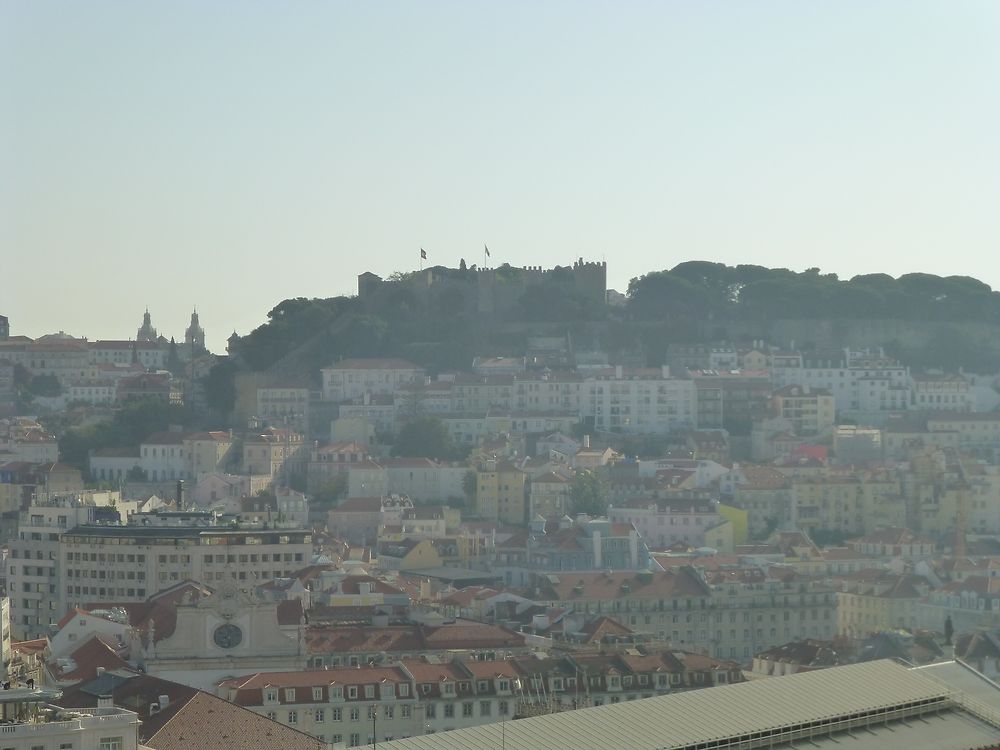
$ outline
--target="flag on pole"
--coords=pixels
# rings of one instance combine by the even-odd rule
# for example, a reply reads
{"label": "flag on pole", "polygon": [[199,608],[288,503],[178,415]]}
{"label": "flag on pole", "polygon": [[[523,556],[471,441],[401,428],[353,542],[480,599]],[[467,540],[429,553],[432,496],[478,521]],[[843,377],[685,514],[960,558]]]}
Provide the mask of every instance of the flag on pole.
{"label": "flag on pole", "polygon": [[489,250],[487,245],[484,242],[484,250],[487,257],[491,257],[491,254]]}
{"label": "flag on pole", "polygon": [[420,250],[420,257],[422,260],[427,259],[427,255],[426,251],[422,248]]}

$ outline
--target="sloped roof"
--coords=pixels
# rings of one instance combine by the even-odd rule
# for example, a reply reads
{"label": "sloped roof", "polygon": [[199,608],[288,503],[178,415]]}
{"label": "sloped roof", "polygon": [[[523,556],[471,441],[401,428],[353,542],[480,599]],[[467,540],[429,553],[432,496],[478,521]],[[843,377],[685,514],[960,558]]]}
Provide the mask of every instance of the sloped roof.
{"label": "sloped roof", "polygon": [[146,746],[157,750],[326,750],[326,743],[311,736],[205,692],[199,692],[181,706],[173,716],[146,741]]}

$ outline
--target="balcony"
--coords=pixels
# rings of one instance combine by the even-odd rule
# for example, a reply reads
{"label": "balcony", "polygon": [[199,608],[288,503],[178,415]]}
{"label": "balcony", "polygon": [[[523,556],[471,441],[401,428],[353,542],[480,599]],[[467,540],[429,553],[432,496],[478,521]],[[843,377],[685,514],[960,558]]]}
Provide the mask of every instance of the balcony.
{"label": "balcony", "polygon": [[22,738],[26,744],[29,740],[34,744],[37,737],[39,745],[44,743],[45,738],[68,737],[85,730],[98,731],[116,731],[126,735],[136,731],[138,724],[137,713],[114,707],[66,709],[47,703],[62,694],[59,690],[16,687],[0,692],[0,743]]}

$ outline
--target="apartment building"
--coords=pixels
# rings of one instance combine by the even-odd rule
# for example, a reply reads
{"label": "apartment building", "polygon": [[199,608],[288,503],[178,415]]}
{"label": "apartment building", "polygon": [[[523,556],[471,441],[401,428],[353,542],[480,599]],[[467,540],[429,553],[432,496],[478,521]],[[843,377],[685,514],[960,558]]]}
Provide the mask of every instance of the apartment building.
{"label": "apartment building", "polygon": [[269,425],[285,427],[302,434],[309,434],[309,389],[305,386],[293,383],[286,383],[259,387],[257,391],[257,407],[256,416]]}
{"label": "apartment building", "polygon": [[[719,512],[719,502],[707,491],[691,492],[685,497],[657,498],[651,499],[639,498],[608,508],[608,517],[612,522],[633,525],[646,543],[651,547],[661,549],[680,543],[693,547],[718,546],[708,543],[719,541],[711,532],[726,521]],[[730,532],[728,544],[723,549],[732,550],[732,537]]]}
{"label": "apartment building", "polygon": [[166,368],[169,350],[155,341],[138,341],[100,340],[88,343],[90,362],[94,364],[115,364],[126,365],[136,361],[148,370],[160,370]]}
{"label": "apartment building", "polygon": [[61,691],[42,688],[14,686],[0,692],[0,714],[4,716],[0,742],[5,750],[45,750],[57,748],[68,750],[137,750],[139,721],[135,712],[113,706],[110,700],[99,703],[97,708],[65,709],[52,703],[60,698]]}
{"label": "apartment building", "polygon": [[371,359],[345,359],[321,370],[323,384],[322,389],[323,399],[327,401],[340,402],[361,398],[366,394],[392,395],[396,390],[420,380],[425,376],[423,369],[406,360],[369,358]]}
{"label": "apartment building", "polygon": [[796,353],[786,356],[772,355],[772,379],[776,388],[794,385],[825,389],[833,395],[837,412],[850,411],[870,413],[905,410],[909,407],[910,379],[908,369],[899,362],[879,351],[845,349]]}
{"label": "apartment building", "polygon": [[872,633],[899,628],[913,629],[917,625],[916,604],[929,593],[930,587],[925,578],[910,574],[897,574],[880,570],[865,570],[842,579],[840,589],[837,593],[837,634],[853,638],[862,638]]}
{"label": "apartment building", "polygon": [[828,390],[806,386],[790,385],[776,390],[771,401],[774,416],[788,421],[792,426],[796,435],[805,436],[819,435],[832,431],[835,421],[835,399]]}
{"label": "apartment building", "polygon": [[551,412],[558,411],[579,412],[581,395],[583,388],[583,376],[574,372],[545,372],[538,374],[517,376],[512,387],[512,408],[524,412]]}
{"label": "apartment building", "polygon": [[849,474],[831,474],[813,477],[797,477],[792,481],[790,518],[792,527],[810,532],[818,529],[835,530],[849,534],[862,534],[882,526],[904,526],[906,522],[906,504],[899,479],[886,473],[855,473]]}
{"label": "apartment building", "polygon": [[501,461],[491,458],[481,463],[476,472],[476,515],[482,519],[517,525],[523,525],[527,519],[527,475],[511,462]]}
{"label": "apartment building", "polygon": [[629,628],[670,643],[672,647],[706,652],[718,658],[747,660],[756,652],[798,638],[830,638],[836,633],[837,621],[836,593],[830,585],[817,581],[784,581],[767,578],[758,568],[741,568],[702,573],[691,566],[660,572],[573,572],[535,576],[535,600],[553,607],[563,607],[576,612],[603,614]]}
{"label": "apartment building", "polygon": [[62,563],[61,537],[67,531],[83,524],[118,523],[120,519],[119,509],[115,507],[120,501],[119,493],[95,492],[84,496],[58,497],[39,496],[19,515],[17,536],[9,542],[9,554],[7,586],[11,604],[11,622],[14,632],[20,640],[33,638],[46,633],[50,624],[58,621],[65,612],[60,594],[67,569]]}
{"label": "apartment building", "polygon": [[531,479],[529,486],[529,517],[558,518],[572,512],[571,501],[572,480],[567,475],[550,471]]}
{"label": "apartment building", "polygon": [[620,653],[582,653],[570,655],[487,659],[405,659],[393,665],[374,665],[318,671],[262,673],[220,681],[217,695],[274,720],[306,732],[338,747],[351,747],[515,719],[542,713],[624,702],[678,691],[742,681],[738,664],[680,651],[635,651]]}
{"label": "apartment building", "polygon": [[269,476],[273,479],[282,476],[286,478],[291,473],[305,469],[307,464],[306,455],[306,444],[302,435],[290,429],[269,427],[256,434],[248,435],[244,438],[243,451],[243,468],[246,473]]}
{"label": "apartment building", "polygon": [[208,584],[230,578],[240,581],[261,582],[289,576],[309,563],[313,553],[311,532],[303,529],[267,528],[263,525],[247,524],[235,527],[209,512],[192,511],[171,513],[135,513],[124,526],[86,522],[62,532],[58,541],[58,560],[62,573],[56,608],[61,613],[74,603],[141,602],[153,593],[188,579]]}
{"label": "apartment building", "polygon": [[627,368],[617,366],[586,376],[581,392],[580,417],[595,430],[631,434],[665,434],[694,427],[697,419],[697,400],[694,382],[689,379],[671,378],[669,368]]}
{"label": "apartment building", "polygon": [[961,373],[916,373],[911,376],[912,386],[912,408],[919,411],[938,411],[967,412],[972,411],[972,396],[969,380]]}

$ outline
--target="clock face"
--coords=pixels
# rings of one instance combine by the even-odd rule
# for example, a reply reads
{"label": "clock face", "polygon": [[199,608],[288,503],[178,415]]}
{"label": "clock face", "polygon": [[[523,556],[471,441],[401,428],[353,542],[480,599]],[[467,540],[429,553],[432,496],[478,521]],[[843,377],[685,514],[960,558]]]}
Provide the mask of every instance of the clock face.
{"label": "clock face", "polygon": [[213,639],[217,646],[227,649],[236,647],[242,642],[243,636],[242,630],[236,625],[231,623],[227,623],[219,626],[214,630]]}

